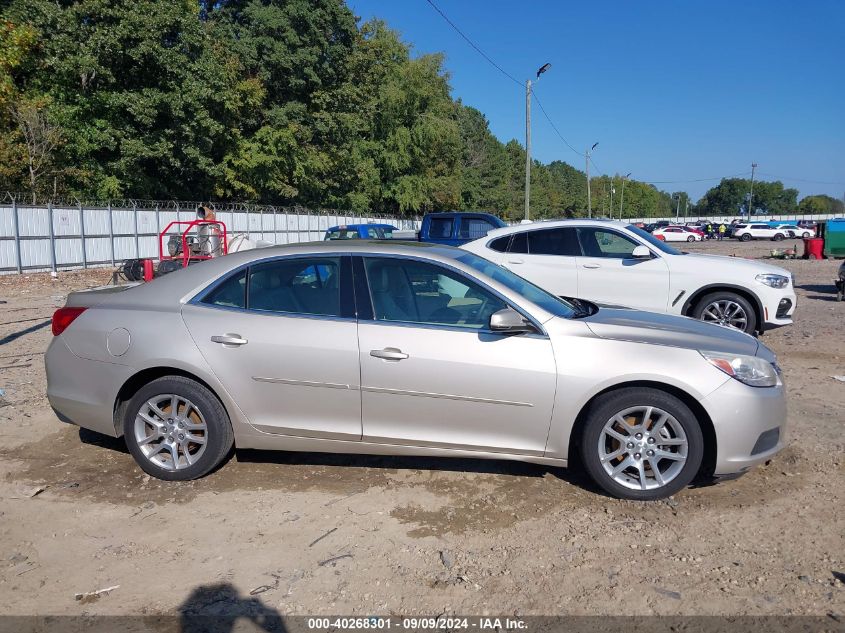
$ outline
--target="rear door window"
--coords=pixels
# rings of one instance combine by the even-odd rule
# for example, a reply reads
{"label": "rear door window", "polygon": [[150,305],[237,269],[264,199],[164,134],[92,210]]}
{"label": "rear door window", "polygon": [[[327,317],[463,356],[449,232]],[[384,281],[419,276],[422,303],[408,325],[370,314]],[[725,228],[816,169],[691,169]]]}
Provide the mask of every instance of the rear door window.
{"label": "rear door window", "polygon": [[496,227],[488,221],[482,218],[461,218],[459,237],[463,239],[477,239],[485,236],[488,232]]}
{"label": "rear door window", "polygon": [[453,227],[453,218],[442,218],[432,217],[430,221],[429,230],[429,237],[437,239],[447,239],[452,237]]}
{"label": "rear door window", "polygon": [[527,233],[528,254],[539,255],[576,256],[581,255],[576,229],[571,227],[563,227],[531,231]]}
{"label": "rear door window", "polygon": [[248,286],[248,309],[258,311],[341,317],[340,282],[340,257],[321,257],[319,258],[301,258],[278,260],[262,263],[251,267]]}

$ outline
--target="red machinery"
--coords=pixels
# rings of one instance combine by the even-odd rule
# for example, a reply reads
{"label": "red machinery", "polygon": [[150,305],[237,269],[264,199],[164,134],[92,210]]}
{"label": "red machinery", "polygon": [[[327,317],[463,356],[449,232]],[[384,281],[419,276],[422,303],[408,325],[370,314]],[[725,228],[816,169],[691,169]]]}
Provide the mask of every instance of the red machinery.
{"label": "red machinery", "polygon": [[[128,281],[150,281],[155,277],[186,267],[192,263],[228,254],[228,237],[226,224],[221,221],[215,220],[214,211],[202,205],[197,210],[197,219],[190,221],[171,221],[159,235],[159,262],[156,270],[152,259],[132,259],[125,261],[121,267],[116,270],[113,276],[114,283],[120,276]],[[177,231],[170,233],[175,226]]]}

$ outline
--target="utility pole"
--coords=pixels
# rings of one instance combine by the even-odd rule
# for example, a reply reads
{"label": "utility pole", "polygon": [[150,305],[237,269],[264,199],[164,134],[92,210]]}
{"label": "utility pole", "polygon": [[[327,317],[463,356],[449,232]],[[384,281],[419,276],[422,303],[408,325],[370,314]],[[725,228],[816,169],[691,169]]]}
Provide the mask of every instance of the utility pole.
{"label": "utility pole", "polygon": [[[530,222],[530,181],[531,159],[531,128],[530,107],[531,87],[532,83],[529,78],[526,82],[526,121],[525,138],[526,156],[525,179],[524,210],[524,221]],[[546,63],[536,71],[536,79],[539,80],[541,74],[545,73],[551,67],[551,63]]]}
{"label": "utility pole", "polygon": [[591,196],[590,173],[590,154],[597,146],[599,142],[595,142],[592,147],[587,149],[585,153],[586,163],[586,171],[587,191],[588,213],[588,218],[592,218],[591,211]]}
{"label": "utility pole", "polygon": [[677,194],[676,218],[676,225],[679,219],[679,209],[681,198],[680,194]]}
{"label": "utility pole", "polygon": [[748,220],[751,220],[753,204],[753,190],[754,178],[755,172],[757,165],[756,163],[752,163],[751,183],[750,190],[749,202],[748,207]]}
{"label": "utility pole", "polygon": [[611,176],[610,187],[610,218],[612,221],[613,209],[613,197],[615,190],[614,182],[614,178],[612,177]]}
{"label": "utility pole", "polygon": [[625,181],[630,177],[631,173],[630,172],[624,176],[622,180],[622,186],[620,198],[620,207],[619,218],[621,221],[623,212],[624,193]]}
{"label": "utility pole", "polygon": [[531,158],[531,132],[530,109],[531,81],[529,78],[526,82],[526,126],[525,130],[526,146],[525,184],[524,203],[524,219],[526,222],[530,221],[530,180]]}

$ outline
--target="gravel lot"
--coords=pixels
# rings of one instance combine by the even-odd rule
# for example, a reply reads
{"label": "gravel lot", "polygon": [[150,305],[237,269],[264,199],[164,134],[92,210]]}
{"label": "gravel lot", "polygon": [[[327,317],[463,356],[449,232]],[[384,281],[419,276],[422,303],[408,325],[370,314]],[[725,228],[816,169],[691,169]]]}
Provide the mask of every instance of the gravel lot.
{"label": "gravel lot", "polygon": [[[796,275],[799,299],[795,325],[765,334],[762,340],[778,353],[790,392],[789,448],[768,464],[737,480],[688,490],[665,502],[642,504],[612,500],[595,492],[576,472],[503,462],[240,452],[220,470],[199,482],[165,483],[149,478],[137,468],[121,443],[63,424],[53,416],[46,401],[43,355],[50,338],[49,317],[68,291],[105,282],[111,271],[0,277],[0,484],[0,614],[102,614],[225,613],[234,609],[273,609],[282,614],[784,614],[845,615],[845,458],[845,384],[831,377],[845,374],[844,303],[836,303],[832,283],[839,261],[782,261]],[[747,257],[765,257],[773,242],[695,244],[688,249]],[[116,586],[110,593],[76,600],[75,594]]]}

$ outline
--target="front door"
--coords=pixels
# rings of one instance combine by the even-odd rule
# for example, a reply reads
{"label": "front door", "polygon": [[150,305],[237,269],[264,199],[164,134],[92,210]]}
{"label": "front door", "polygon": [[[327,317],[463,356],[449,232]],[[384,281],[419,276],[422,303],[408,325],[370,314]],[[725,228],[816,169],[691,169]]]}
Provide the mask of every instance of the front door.
{"label": "front door", "polygon": [[488,331],[490,315],[507,306],[502,298],[449,267],[409,258],[373,257],[364,260],[372,301],[373,319],[359,321],[363,432],[363,440],[384,443],[542,455],[545,449],[555,395],[556,369],[550,341],[542,335],[502,335]]}
{"label": "front door", "polygon": [[334,256],[281,257],[257,263],[234,274],[213,288],[199,300],[183,307],[183,318],[198,348],[221,382],[253,425],[264,432],[308,437],[359,440],[361,436],[360,394],[360,374],[350,259]]}
{"label": "front door", "polygon": [[669,288],[669,268],[663,259],[655,254],[649,259],[636,259],[632,257],[633,249],[641,244],[612,229],[600,227],[578,227],[577,231],[582,253],[577,259],[578,281],[578,297],[601,304],[621,306],[659,312],[667,311]]}

